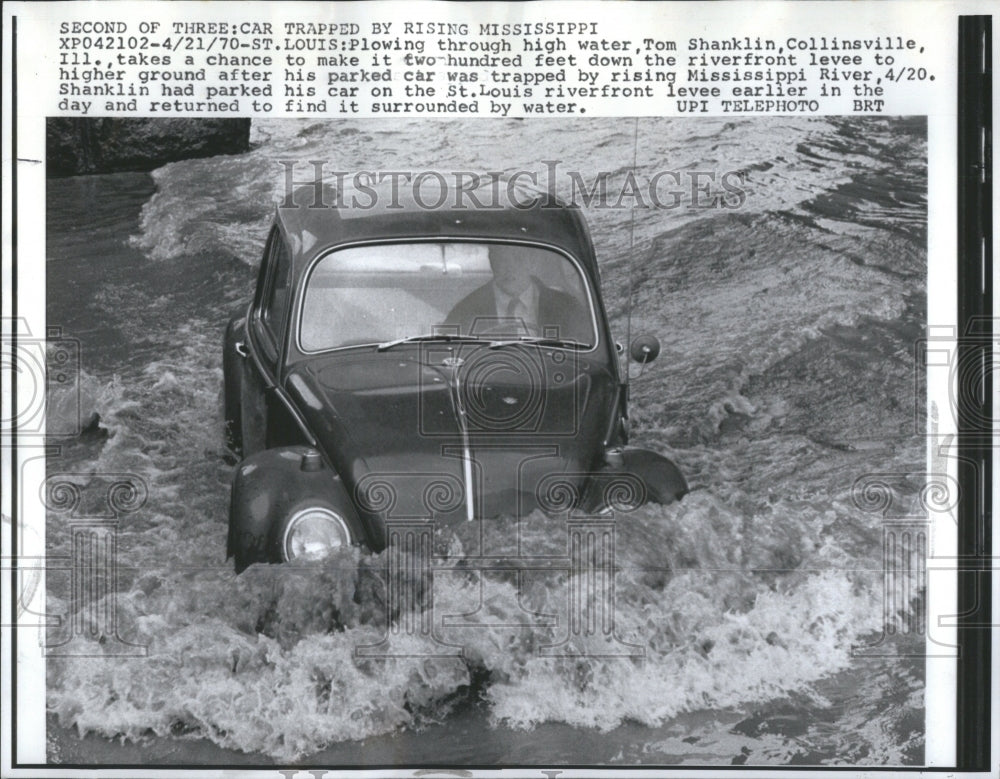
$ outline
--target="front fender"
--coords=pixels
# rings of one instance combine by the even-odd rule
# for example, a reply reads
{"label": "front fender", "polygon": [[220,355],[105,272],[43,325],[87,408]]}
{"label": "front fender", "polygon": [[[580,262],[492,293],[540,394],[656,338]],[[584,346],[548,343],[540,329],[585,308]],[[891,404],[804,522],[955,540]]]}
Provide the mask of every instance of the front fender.
{"label": "front fender", "polygon": [[[590,478],[581,506],[588,512],[600,512],[624,496],[625,503],[635,506],[645,503],[668,505],[682,499],[689,491],[686,480],[679,468],[669,459],[651,450],[630,448],[623,451],[621,463],[615,466],[605,465]],[[625,491],[615,489],[619,484]]]}
{"label": "front fender", "polygon": [[642,449],[625,449],[623,471],[638,477],[646,487],[647,502],[665,505],[681,500],[689,491],[685,477],[673,461],[653,451]]}
{"label": "front fender", "polygon": [[260,451],[242,461],[237,468],[232,482],[227,545],[227,559],[234,557],[237,574],[254,562],[283,562],[281,543],[285,523],[299,509],[316,505],[329,507],[345,518],[354,544],[368,544],[367,535],[339,475],[325,463],[317,470],[303,470],[303,457],[308,453],[317,456],[316,450],[305,446],[290,446]]}

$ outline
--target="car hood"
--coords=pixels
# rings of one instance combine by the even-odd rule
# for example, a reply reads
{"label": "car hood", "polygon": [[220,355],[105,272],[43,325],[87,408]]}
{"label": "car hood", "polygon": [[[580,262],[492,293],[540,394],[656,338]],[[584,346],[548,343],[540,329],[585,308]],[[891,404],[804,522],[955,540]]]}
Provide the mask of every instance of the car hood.
{"label": "car hood", "polygon": [[286,387],[327,456],[345,482],[360,513],[382,519],[422,519],[451,515],[468,518],[528,513],[553,495],[561,500],[581,486],[585,473],[595,465],[612,411],[616,382],[606,365],[577,351],[516,345],[493,349],[481,344],[434,344],[402,345],[379,352],[372,346],[329,354],[299,366],[287,377]]}

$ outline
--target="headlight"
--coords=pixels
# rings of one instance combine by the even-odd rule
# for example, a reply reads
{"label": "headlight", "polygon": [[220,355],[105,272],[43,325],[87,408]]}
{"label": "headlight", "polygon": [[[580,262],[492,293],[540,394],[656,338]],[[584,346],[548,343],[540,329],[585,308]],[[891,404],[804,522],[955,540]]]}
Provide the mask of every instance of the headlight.
{"label": "headlight", "polygon": [[350,544],[350,533],[342,517],[327,508],[313,507],[297,512],[287,524],[282,545],[284,554],[286,560],[318,561],[327,557],[336,549]]}

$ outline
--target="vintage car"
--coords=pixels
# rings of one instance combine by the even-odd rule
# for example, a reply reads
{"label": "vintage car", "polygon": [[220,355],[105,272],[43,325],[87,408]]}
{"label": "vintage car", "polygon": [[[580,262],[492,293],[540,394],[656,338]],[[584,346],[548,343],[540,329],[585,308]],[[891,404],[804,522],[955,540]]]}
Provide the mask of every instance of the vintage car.
{"label": "vintage car", "polygon": [[[376,552],[385,547],[389,521],[484,520],[502,515],[528,517],[535,511],[610,512],[617,507],[677,501],[688,491],[683,475],[669,459],[648,450],[628,448],[628,365],[620,365],[624,348],[613,340],[601,295],[599,271],[587,225],[578,209],[536,192],[494,208],[425,208],[405,201],[386,208],[279,206],[264,251],[253,301],[229,321],[224,345],[224,402],[228,444],[238,458],[231,494],[228,552],[238,572],[255,562],[320,561],[338,547],[355,544]],[[629,353],[640,364],[657,357],[659,342],[648,336],[635,339]]]}

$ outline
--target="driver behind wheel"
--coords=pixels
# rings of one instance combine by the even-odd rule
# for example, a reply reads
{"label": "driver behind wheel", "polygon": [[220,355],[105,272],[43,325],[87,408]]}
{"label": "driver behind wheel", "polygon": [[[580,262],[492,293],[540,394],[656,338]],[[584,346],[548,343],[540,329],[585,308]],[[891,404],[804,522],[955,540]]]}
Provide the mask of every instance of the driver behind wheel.
{"label": "driver behind wheel", "polygon": [[458,326],[461,334],[480,335],[556,337],[589,345],[591,340],[589,317],[585,308],[573,295],[547,286],[534,275],[531,261],[522,247],[510,245],[492,245],[489,250],[489,260],[493,278],[458,302],[447,316],[446,324]]}

